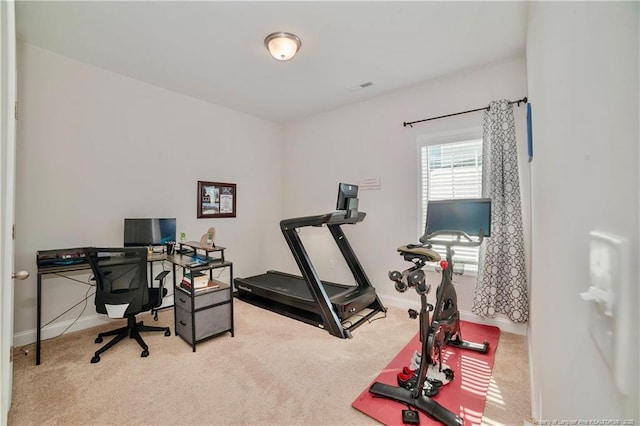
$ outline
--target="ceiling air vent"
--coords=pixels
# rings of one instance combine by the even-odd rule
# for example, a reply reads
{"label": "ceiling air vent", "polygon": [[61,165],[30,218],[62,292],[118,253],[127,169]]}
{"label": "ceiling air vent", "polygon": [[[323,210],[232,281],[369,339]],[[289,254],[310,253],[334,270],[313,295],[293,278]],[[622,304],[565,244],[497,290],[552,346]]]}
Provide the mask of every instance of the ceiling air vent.
{"label": "ceiling air vent", "polygon": [[373,83],[370,81],[368,81],[348,88],[349,91],[358,91],[358,90],[372,86],[373,86]]}

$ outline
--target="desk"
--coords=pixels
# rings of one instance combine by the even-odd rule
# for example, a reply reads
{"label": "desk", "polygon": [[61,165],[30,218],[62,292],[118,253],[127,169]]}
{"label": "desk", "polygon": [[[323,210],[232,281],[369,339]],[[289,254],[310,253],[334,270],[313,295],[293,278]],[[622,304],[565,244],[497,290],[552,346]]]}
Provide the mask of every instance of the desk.
{"label": "desk", "polygon": [[[36,259],[37,265],[37,328],[36,351],[36,365],[40,365],[41,359],[42,297],[42,278],[47,275],[58,275],[69,272],[91,270],[89,263],[84,258],[84,248],[72,248],[70,249],[62,249],[38,251]],[[153,277],[153,263],[166,260],[172,263],[173,269],[174,298],[177,284],[176,277],[178,267],[185,268],[194,260],[192,256],[180,254],[167,255],[166,253],[153,253],[148,255],[147,262],[148,260],[150,271],[150,277]],[[213,269],[226,267],[230,267],[230,286],[232,286],[233,280],[233,276],[232,263],[221,259],[214,259],[212,263],[198,267],[197,270],[209,270],[211,278]],[[195,342],[193,342],[193,349],[195,352]],[[233,336],[233,325],[230,331]]]}

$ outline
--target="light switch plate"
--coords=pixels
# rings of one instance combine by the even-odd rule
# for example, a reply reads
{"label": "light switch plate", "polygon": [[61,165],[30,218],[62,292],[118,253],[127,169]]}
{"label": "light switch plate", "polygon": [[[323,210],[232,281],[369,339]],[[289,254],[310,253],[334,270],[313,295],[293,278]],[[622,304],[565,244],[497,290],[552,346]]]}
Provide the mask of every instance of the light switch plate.
{"label": "light switch plate", "polygon": [[632,375],[628,374],[634,367],[630,364],[632,350],[631,345],[633,328],[631,313],[632,293],[630,283],[629,243],[626,238],[598,231],[591,231],[589,242],[589,290],[582,294],[583,299],[590,300],[589,330],[592,337],[612,372],[616,385],[623,394],[628,394]]}

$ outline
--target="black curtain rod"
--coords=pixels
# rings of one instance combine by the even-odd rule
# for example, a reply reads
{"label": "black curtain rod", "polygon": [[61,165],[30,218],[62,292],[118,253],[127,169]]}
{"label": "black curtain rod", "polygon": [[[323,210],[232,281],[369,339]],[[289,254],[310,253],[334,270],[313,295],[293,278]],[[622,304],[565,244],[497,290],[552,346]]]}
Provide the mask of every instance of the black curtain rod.
{"label": "black curtain rod", "polygon": [[[450,114],[419,120],[411,122],[404,122],[403,125],[405,127],[409,126],[413,128],[413,124],[449,117],[459,115],[485,110],[489,110],[491,108],[488,106],[484,107]],[[522,103],[526,104],[528,100],[526,96],[524,98],[514,101],[508,102],[511,104],[517,104],[518,107]]]}

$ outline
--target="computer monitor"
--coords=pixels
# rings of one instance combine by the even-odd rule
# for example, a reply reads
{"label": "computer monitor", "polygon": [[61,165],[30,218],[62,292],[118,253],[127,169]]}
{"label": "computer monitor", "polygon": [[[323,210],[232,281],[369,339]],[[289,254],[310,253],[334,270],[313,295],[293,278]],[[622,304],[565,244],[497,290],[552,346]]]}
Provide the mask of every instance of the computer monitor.
{"label": "computer monitor", "polygon": [[339,183],[337,200],[336,207],[337,210],[357,210],[358,204],[358,186],[356,185],[345,183]]}
{"label": "computer monitor", "polygon": [[176,218],[124,218],[124,247],[148,246],[163,245],[171,241],[176,241]]}
{"label": "computer monitor", "polygon": [[462,231],[471,236],[479,236],[482,229],[483,237],[490,237],[491,231],[491,198],[478,198],[474,199],[457,199],[429,201],[427,205],[427,211],[425,229],[425,237],[437,231]]}

